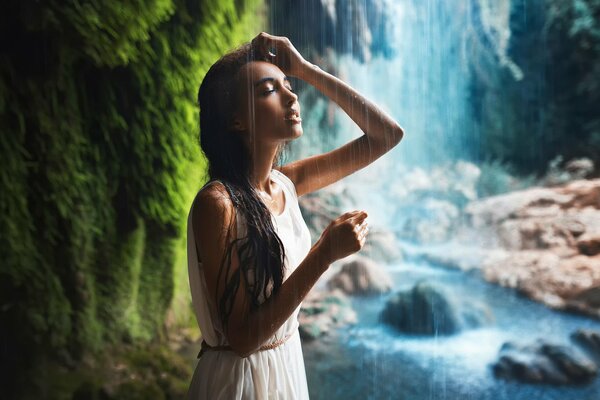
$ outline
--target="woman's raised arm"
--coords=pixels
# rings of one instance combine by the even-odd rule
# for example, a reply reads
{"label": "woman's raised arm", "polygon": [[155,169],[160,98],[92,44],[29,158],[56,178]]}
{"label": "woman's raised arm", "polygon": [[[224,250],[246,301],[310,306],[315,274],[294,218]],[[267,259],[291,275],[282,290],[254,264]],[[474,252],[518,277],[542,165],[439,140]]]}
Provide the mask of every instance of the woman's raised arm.
{"label": "woman's raised arm", "polygon": [[367,99],[343,81],[305,60],[287,38],[269,35],[263,32],[254,39],[253,43],[260,52],[265,55],[287,75],[295,76],[312,85],[322,93],[340,106],[345,113],[355,122],[365,134],[332,151],[296,161],[282,167],[281,171],[294,182],[299,197],[327,186],[365,167],[389,151],[400,142],[405,133],[400,125],[379,107]]}

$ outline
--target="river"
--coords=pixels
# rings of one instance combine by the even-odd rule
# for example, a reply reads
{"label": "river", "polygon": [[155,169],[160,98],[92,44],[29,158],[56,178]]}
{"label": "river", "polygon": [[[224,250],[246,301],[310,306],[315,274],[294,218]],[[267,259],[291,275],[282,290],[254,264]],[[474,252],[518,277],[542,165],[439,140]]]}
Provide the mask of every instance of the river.
{"label": "river", "polygon": [[[457,399],[500,400],[561,399],[595,400],[600,398],[600,377],[583,386],[556,386],[527,384],[495,378],[490,366],[496,359],[501,346],[505,341],[530,342],[539,337],[556,344],[574,345],[570,340],[570,334],[577,329],[584,328],[600,330],[600,322],[587,317],[553,310],[520,295],[513,290],[487,283],[477,276],[478,272],[466,272],[428,265],[417,258],[386,267],[394,279],[394,290],[388,294],[369,298],[352,297],[352,304],[359,318],[356,325],[339,329],[338,334],[315,342],[303,342],[303,349],[311,399]],[[450,336],[423,337],[399,333],[377,321],[386,299],[395,291],[409,288],[422,279],[441,285],[455,296],[471,299],[486,304],[494,315],[495,322],[491,325]]]}

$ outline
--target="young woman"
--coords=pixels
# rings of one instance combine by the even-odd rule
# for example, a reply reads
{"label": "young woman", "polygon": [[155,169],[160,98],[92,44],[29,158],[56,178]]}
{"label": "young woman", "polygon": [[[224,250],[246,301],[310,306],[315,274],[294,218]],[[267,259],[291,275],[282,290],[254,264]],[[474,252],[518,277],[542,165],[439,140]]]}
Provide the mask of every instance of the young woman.
{"label": "young woman", "polygon": [[[263,32],[248,43],[225,55],[210,68],[200,87],[198,98],[200,110],[200,145],[207,158],[210,181],[201,189],[192,204],[188,220],[188,265],[193,304],[203,340],[198,362],[188,393],[189,399],[308,399],[308,391],[297,318],[302,300],[331,263],[363,248],[368,230],[365,211],[348,212],[333,220],[312,248],[310,234],[299,210],[298,197],[325,187],[370,164],[400,142],[404,131],[395,121],[345,83],[305,60],[285,37],[273,36]],[[282,146],[303,134],[298,99],[287,77],[296,77],[307,82],[338,104],[362,130],[364,135],[333,151],[281,166],[276,165]]]}

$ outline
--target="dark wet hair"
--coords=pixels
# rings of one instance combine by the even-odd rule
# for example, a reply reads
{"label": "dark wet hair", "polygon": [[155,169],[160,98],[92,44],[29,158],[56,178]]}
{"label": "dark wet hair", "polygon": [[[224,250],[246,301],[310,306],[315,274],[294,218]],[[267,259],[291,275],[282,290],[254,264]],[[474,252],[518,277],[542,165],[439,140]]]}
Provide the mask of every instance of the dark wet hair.
{"label": "dark wet hair", "polygon": [[[208,162],[208,175],[210,180],[220,180],[226,188],[235,208],[234,224],[240,216],[246,223],[246,237],[231,239],[232,226],[227,227],[227,239],[228,247],[222,261],[218,275],[217,286],[225,285],[224,293],[218,301],[217,310],[224,328],[226,329],[241,278],[244,279],[251,295],[251,307],[256,308],[261,303],[261,294],[266,298],[278,291],[283,281],[285,253],[283,243],[275,231],[270,212],[250,182],[251,154],[239,133],[231,130],[230,125],[234,109],[238,106],[239,74],[241,67],[252,61],[267,61],[256,56],[249,42],[222,56],[208,71],[199,87],[198,100],[200,111],[200,146]],[[231,273],[231,253],[237,247],[240,264],[237,271]],[[280,163],[283,150],[283,145],[278,151],[272,167]],[[272,284],[272,292],[268,293],[268,286]]]}

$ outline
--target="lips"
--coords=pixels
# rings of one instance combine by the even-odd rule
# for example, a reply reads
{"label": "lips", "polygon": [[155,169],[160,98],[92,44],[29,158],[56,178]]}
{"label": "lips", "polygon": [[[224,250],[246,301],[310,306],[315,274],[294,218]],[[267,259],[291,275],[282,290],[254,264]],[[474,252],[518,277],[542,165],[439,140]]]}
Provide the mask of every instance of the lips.
{"label": "lips", "polygon": [[298,111],[296,110],[292,110],[285,115],[285,120],[296,122],[301,122],[302,120]]}

